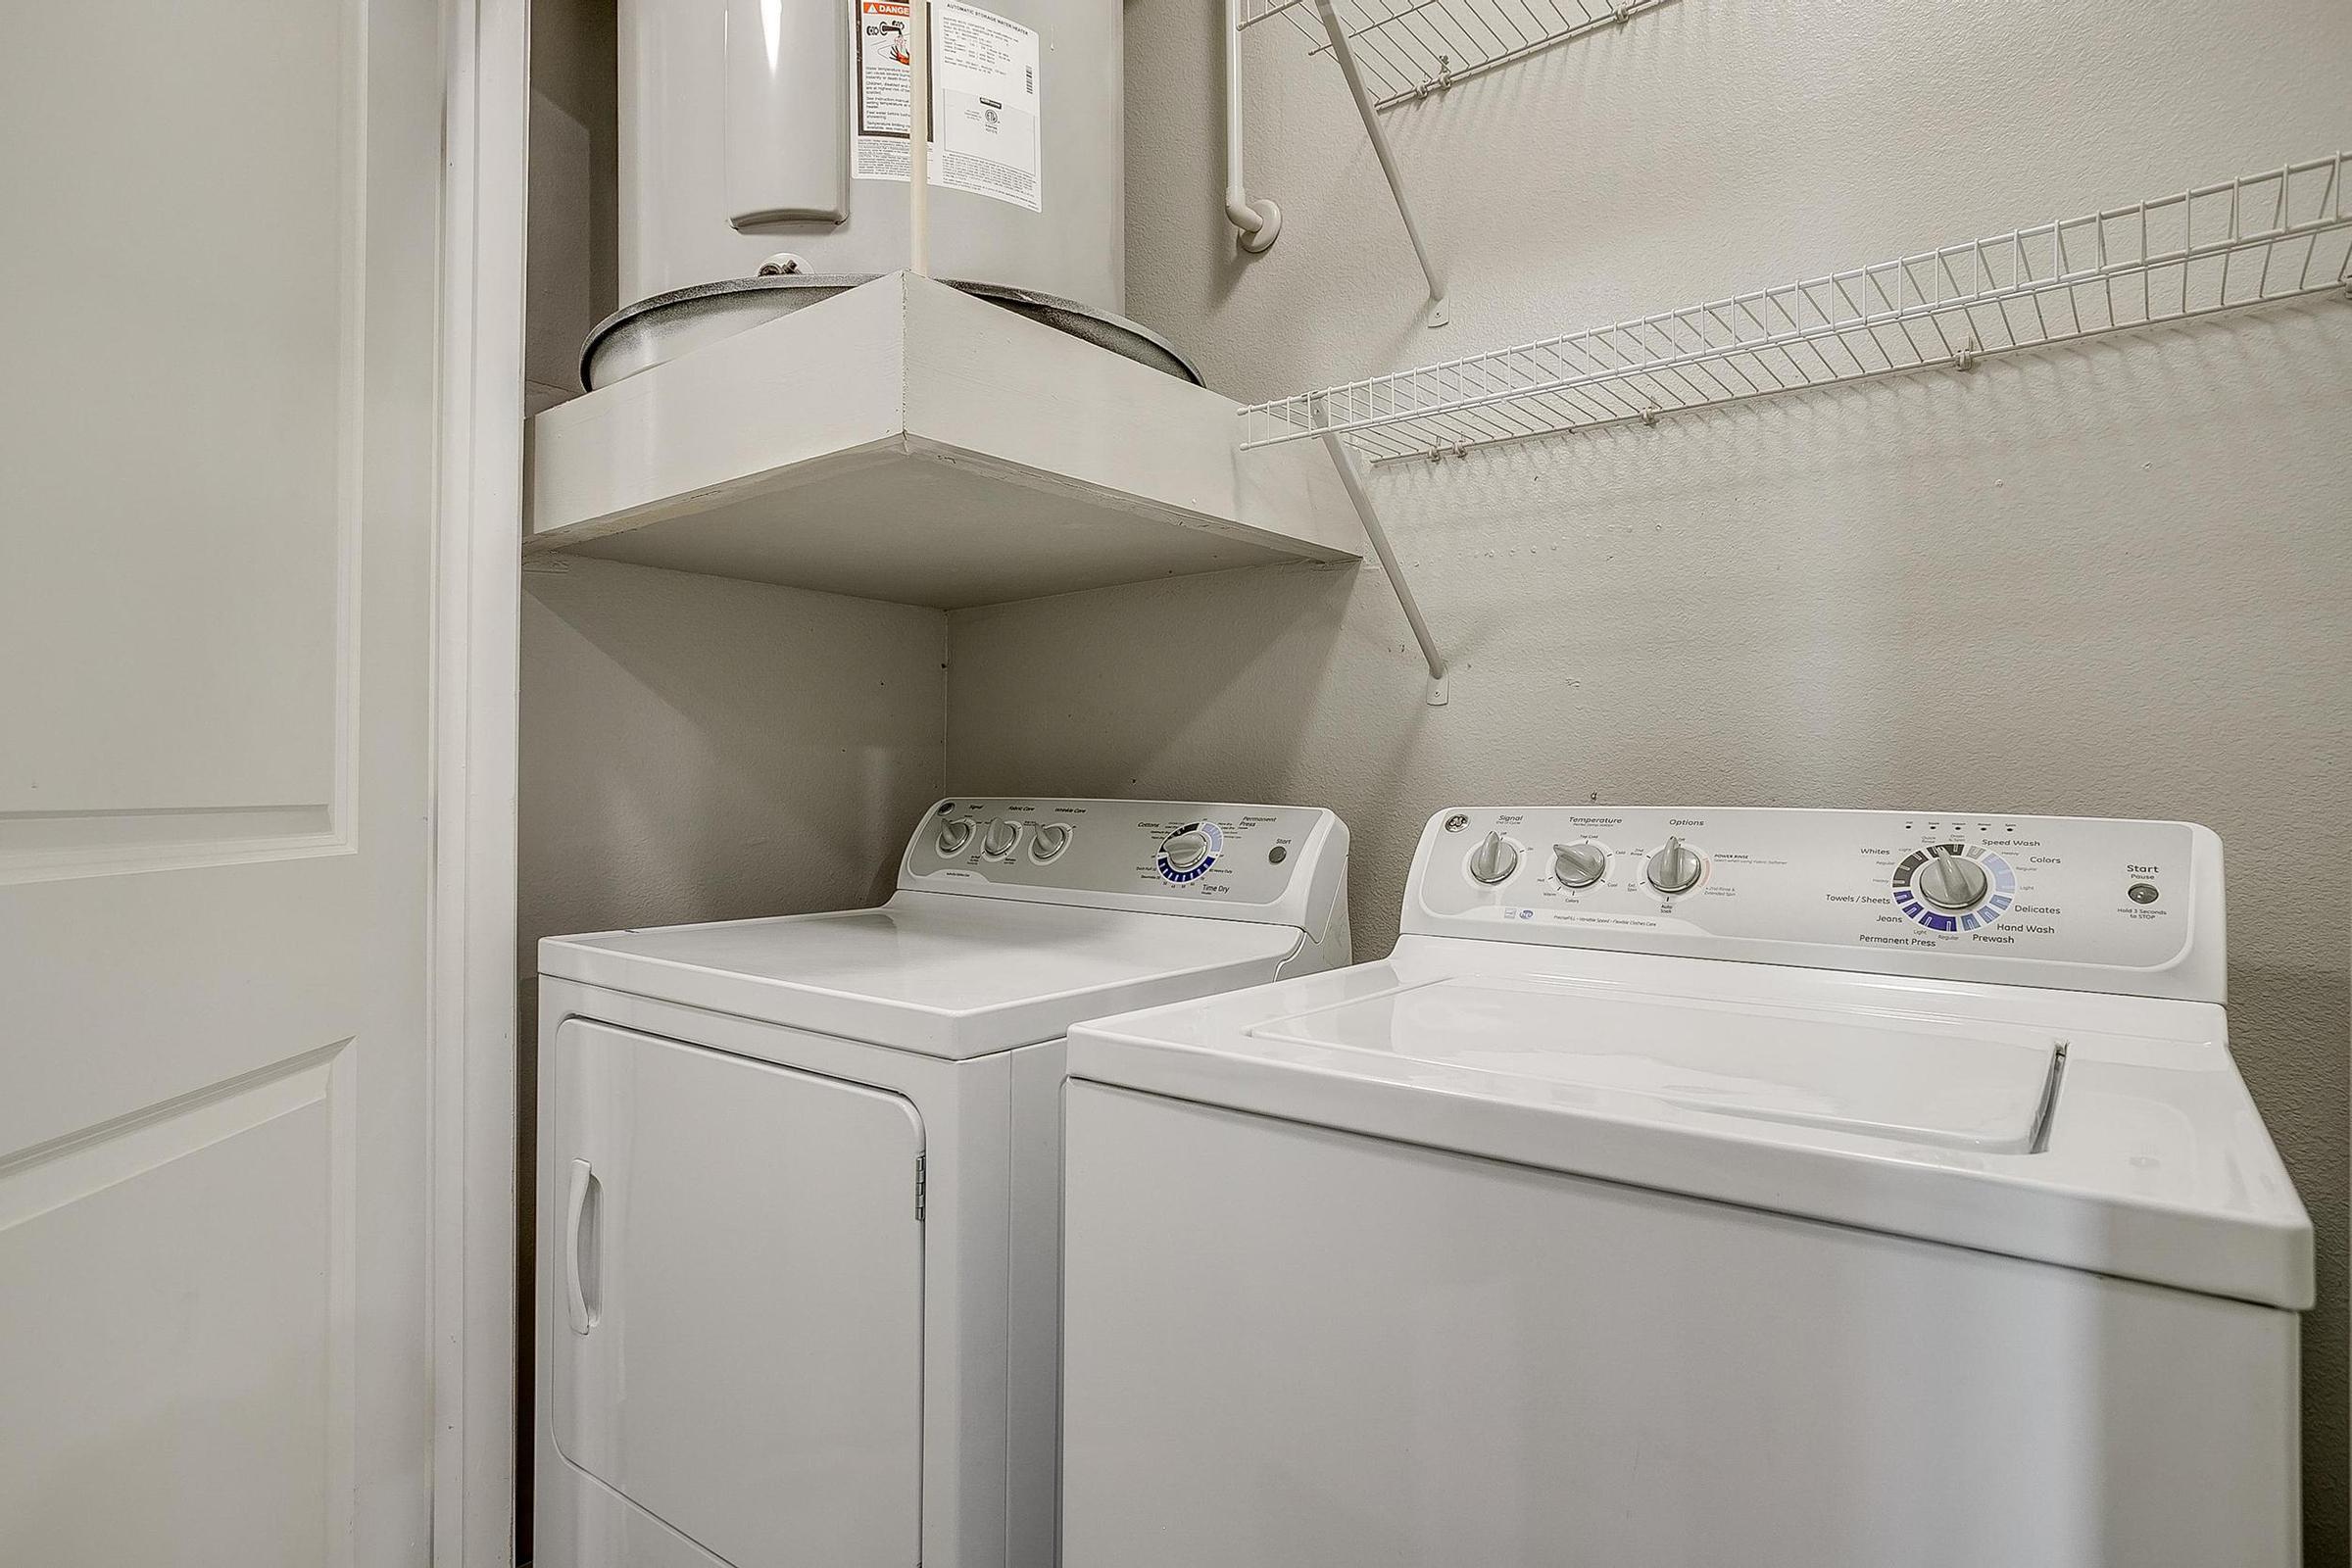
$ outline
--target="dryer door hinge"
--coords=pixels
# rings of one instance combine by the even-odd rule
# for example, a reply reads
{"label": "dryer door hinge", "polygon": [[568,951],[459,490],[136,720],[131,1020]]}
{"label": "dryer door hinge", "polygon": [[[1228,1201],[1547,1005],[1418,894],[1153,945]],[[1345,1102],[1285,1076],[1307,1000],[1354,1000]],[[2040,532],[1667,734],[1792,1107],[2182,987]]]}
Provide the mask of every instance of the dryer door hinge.
{"label": "dryer door hinge", "polygon": [[918,1154],[915,1162],[914,1212],[917,1222],[923,1222],[926,1217],[926,1191],[927,1179],[925,1154]]}

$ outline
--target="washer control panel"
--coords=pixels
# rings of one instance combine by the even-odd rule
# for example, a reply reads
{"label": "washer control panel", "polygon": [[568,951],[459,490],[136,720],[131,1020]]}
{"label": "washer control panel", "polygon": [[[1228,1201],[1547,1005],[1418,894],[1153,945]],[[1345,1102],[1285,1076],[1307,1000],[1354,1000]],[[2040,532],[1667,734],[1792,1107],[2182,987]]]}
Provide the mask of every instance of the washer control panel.
{"label": "washer control panel", "polygon": [[[1923,974],[1998,974],[2022,984],[2065,984],[1985,966],[2019,961],[2115,971],[2161,971],[2180,964],[2200,942],[2218,1001],[2221,902],[2219,840],[2192,823],[1934,811],[1908,812],[1593,806],[1570,808],[1460,808],[1437,813],[1425,830],[1408,888],[1404,931]],[[2079,988],[2136,990],[2120,982]]]}
{"label": "washer control panel", "polygon": [[975,797],[950,799],[935,806],[912,835],[903,865],[902,887],[1049,899],[1065,893],[1071,902],[1096,902],[1086,895],[1197,906],[1202,905],[1278,906],[1313,875],[1319,856],[1345,856],[1346,832],[1329,811],[1308,808],[1192,803]]}

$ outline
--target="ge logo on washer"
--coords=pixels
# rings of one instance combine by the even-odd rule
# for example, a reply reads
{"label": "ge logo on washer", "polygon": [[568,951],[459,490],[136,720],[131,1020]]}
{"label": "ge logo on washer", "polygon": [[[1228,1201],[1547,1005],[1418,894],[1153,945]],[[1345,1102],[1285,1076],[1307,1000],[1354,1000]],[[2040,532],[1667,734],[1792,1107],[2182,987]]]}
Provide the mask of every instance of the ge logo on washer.
{"label": "ge logo on washer", "polygon": [[1221,830],[1212,822],[1194,822],[1179,828],[1161,842],[1155,858],[1157,869],[1165,881],[1177,884],[1189,883],[1205,874],[1215,863],[1223,848]]}

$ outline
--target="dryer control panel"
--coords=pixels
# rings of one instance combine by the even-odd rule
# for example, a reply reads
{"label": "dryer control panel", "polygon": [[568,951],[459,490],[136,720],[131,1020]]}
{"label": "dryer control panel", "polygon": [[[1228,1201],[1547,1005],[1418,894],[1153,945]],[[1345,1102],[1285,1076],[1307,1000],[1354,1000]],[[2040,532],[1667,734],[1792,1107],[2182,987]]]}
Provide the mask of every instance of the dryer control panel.
{"label": "dryer control panel", "polygon": [[960,797],[939,802],[916,827],[902,863],[901,888],[1307,925],[1304,910],[1327,910],[1330,898],[1346,884],[1347,829],[1334,814],[1321,808],[1214,803]]}
{"label": "dryer control panel", "polygon": [[1629,950],[2220,1001],[2223,919],[2219,839],[2192,823],[1940,811],[1909,812],[1590,806],[1454,808],[1438,813],[1425,829],[1403,909],[1404,932]]}

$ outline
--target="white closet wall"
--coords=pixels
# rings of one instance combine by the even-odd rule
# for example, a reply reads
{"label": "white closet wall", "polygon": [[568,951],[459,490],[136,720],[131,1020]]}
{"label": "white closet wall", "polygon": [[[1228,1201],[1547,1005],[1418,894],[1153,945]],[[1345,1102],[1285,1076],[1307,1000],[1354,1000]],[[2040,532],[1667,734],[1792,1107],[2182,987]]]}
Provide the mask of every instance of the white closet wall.
{"label": "white closet wall", "polygon": [[542,935],[865,906],[888,895],[899,846],[943,786],[942,612],[584,559],[526,572],[523,636],[521,927],[526,946]]}

